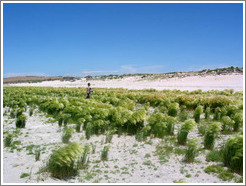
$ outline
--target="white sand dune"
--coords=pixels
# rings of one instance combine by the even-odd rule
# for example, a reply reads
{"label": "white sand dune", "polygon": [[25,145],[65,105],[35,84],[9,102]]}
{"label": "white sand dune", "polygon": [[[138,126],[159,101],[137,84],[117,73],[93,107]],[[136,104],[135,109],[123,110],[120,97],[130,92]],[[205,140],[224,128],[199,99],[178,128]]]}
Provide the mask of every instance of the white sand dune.
{"label": "white sand dune", "polygon": [[[92,87],[109,88],[116,88],[139,89],[147,89],[151,88],[159,90],[168,89],[172,89],[170,90],[176,89],[184,91],[185,90],[193,91],[194,90],[200,89],[204,91],[212,90],[216,90],[233,89],[236,91],[243,91],[243,74],[230,74],[228,75],[218,75],[196,76],[192,76],[180,78],[159,79],[153,80],[145,80],[140,77],[129,77],[121,79],[103,80],[91,80],[89,81],[92,85]],[[86,87],[88,82],[88,81],[84,80],[77,80],[73,82],[55,80],[57,81],[45,81],[38,83],[24,83],[10,84],[10,86],[31,86],[52,87]]]}

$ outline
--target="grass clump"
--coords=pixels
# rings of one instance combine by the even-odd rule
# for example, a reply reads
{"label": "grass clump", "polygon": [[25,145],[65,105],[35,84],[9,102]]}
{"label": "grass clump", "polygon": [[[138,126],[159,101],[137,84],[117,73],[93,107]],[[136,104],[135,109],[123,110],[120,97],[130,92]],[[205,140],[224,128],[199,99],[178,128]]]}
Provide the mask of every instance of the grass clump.
{"label": "grass clump", "polygon": [[174,134],[174,125],[176,121],[174,117],[169,116],[169,117],[166,118],[167,125],[166,126],[166,130],[167,134],[172,135]]}
{"label": "grass clump", "polygon": [[175,102],[175,103],[170,104],[170,106],[168,108],[168,115],[171,116],[176,117],[178,113],[179,105],[179,104]]}
{"label": "grass clump", "polygon": [[23,115],[23,113],[25,110],[25,108],[19,108],[16,113],[16,117],[18,118],[19,116]]}
{"label": "grass clump", "polygon": [[104,147],[101,153],[101,160],[103,161],[107,161],[108,159],[108,154],[110,146],[104,146]]}
{"label": "grass clump", "polygon": [[68,143],[70,139],[71,138],[73,133],[75,132],[74,128],[70,127],[69,128],[65,128],[63,132],[62,138],[62,142],[64,143]]}
{"label": "grass clump", "polygon": [[188,142],[188,143],[185,156],[185,160],[187,163],[191,163],[195,161],[194,160],[198,153],[197,146],[197,140],[195,139],[190,139]]}
{"label": "grass clump", "polygon": [[206,156],[206,161],[207,161],[210,162],[208,161],[217,162],[223,162],[223,152],[220,150],[213,150],[209,152]]}
{"label": "grass clump", "polygon": [[113,135],[115,131],[111,131],[107,132],[105,140],[105,143],[111,143],[113,136]]}
{"label": "grass clump", "polygon": [[219,165],[211,165],[207,167],[204,169],[205,172],[209,174],[212,173],[220,173],[224,171],[223,167]]}
{"label": "grass clump", "polygon": [[206,167],[204,171],[209,174],[211,173],[218,174],[216,175],[224,181],[230,181],[235,177],[229,170],[225,170],[222,166],[218,165],[209,165],[211,166]]}
{"label": "grass clump", "polygon": [[167,123],[165,122],[166,118],[166,115],[161,113],[155,113],[149,116],[151,117],[148,118],[149,126],[152,128],[149,131],[154,134],[155,137],[162,138],[164,137],[166,133]]}
{"label": "grass clump", "polygon": [[85,121],[85,119],[84,118],[80,118],[76,124],[75,130],[77,131],[75,132],[80,132],[81,131],[81,127],[82,125]]}
{"label": "grass clump", "polygon": [[30,176],[30,174],[28,173],[22,173],[20,176],[20,178],[24,178]]}
{"label": "grass clump", "polygon": [[233,123],[235,122],[232,120],[231,119],[229,116],[224,116],[221,118],[222,124],[222,131],[230,131],[232,126],[235,125]]}
{"label": "grass clump", "polygon": [[29,112],[29,116],[32,116],[33,114],[34,109],[32,108],[30,108]]}
{"label": "grass clump", "polygon": [[239,128],[243,123],[243,114],[241,113],[236,113],[233,118],[234,122],[233,129],[236,133],[237,132]]}
{"label": "grass clump", "polygon": [[35,150],[35,161],[39,161],[40,159],[41,151],[42,150],[38,148],[38,149]]}
{"label": "grass clump", "polygon": [[229,138],[226,143],[224,147],[223,154],[223,161],[225,165],[229,167],[234,171],[241,174],[243,173],[243,135],[241,134],[236,134],[236,135]]}
{"label": "grass clump", "polygon": [[186,110],[184,109],[182,109],[179,115],[179,121],[183,122],[188,119],[188,114]]}
{"label": "grass clump", "polygon": [[82,145],[74,142],[60,148],[52,153],[50,157],[47,165],[47,169],[51,174],[51,176],[56,178],[61,179],[76,175],[78,171],[79,165],[82,155],[83,152]]}
{"label": "grass clump", "polygon": [[26,123],[26,119],[27,119],[25,115],[23,114],[22,114],[18,116],[16,120],[16,128],[25,128]]}
{"label": "grass clump", "polygon": [[89,158],[90,146],[89,145],[85,145],[82,155],[80,160],[79,167],[83,169],[88,167],[89,163]]}
{"label": "grass clump", "polygon": [[178,133],[177,139],[179,144],[184,145],[186,144],[187,138],[189,131],[193,130],[195,128],[195,124],[194,120],[186,120],[181,126],[181,128]]}
{"label": "grass clump", "polygon": [[212,122],[214,123],[209,124],[206,131],[204,139],[204,147],[207,149],[211,149],[209,150],[213,149],[215,141],[215,139],[219,133],[221,129],[221,123],[217,122]]}
{"label": "grass clump", "polygon": [[201,115],[203,111],[203,108],[200,104],[198,107],[197,106],[194,112],[194,116],[193,116],[197,124],[198,123],[200,122],[200,115]]}
{"label": "grass clump", "polygon": [[214,118],[213,119],[218,121],[219,119],[220,121],[221,115],[221,110],[218,106],[216,109],[215,107],[214,114]]}
{"label": "grass clump", "polygon": [[210,107],[207,107],[205,110],[205,119],[209,119],[211,110],[210,111]]}
{"label": "grass clump", "polygon": [[174,180],[173,183],[189,183],[184,179],[180,179],[178,180]]}
{"label": "grass clump", "polygon": [[86,138],[88,141],[93,133],[92,127],[93,128],[91,123],[89,123],[86,125],[85,136],[86,134]]}
{"label": "grass clump", "polygon": [[10,147],[12,143],[13,139],[13,134],[9,134],[5,137],[4,142],[4,146],[6,147]]}
{"label": "grass clump", "polygon": [[198,131],[201,135],[205,135],[206,129],[206,124],[204,123],[199,123],[198,127]]}

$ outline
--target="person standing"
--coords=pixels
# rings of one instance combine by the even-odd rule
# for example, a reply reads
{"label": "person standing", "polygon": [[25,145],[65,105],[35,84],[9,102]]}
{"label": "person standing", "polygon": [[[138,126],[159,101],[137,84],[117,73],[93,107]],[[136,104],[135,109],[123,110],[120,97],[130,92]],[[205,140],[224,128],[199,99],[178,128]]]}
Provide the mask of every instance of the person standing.
{"label": "person standing", "polygon": [[85,97],[89,99],[90,98],[90,94],[93,92],[90,86],[90,83],[88,83],[88,88],[87,86],[86,91],[87,97]]}

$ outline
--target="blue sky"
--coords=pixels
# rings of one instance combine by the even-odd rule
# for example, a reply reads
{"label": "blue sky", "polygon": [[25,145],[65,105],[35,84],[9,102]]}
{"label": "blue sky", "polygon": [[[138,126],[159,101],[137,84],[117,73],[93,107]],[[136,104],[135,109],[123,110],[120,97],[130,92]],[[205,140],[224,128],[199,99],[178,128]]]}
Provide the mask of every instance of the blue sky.
{"label": "blue sky", "polygon": [[79,3],[74,4],[42,3],[4,3],[3,8],[3,73],[4,77],[23,75],[74,76],[117,74],[140,73],[161,73],[179,71],[187,71],[218,68],[232,66],[243,67],[243,4],[233,3],[196,3],[183,3],[179,4],[161,3],[156,4],[134,3],[107,4],[101,3],[91,4]]}

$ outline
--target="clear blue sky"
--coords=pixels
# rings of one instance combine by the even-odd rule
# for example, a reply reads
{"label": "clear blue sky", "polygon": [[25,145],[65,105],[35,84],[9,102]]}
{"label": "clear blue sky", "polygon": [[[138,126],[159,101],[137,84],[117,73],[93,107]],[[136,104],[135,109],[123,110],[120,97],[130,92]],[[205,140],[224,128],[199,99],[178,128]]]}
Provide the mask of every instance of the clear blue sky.
{"label": "clear blue sky", "polygon": [[187,71],[234,66],[243,67],[243,4],[234,3],[222,4],[209,3],[201,4],[169,4],[165,3],[151,4],[136,3],[118,4],[86,4],[82,3],[70,4],[57,4],[5,3],[3,7],[3,71],[4,77],[21,75],[76,76],[113,74],[136,73],[161,73],[177,71]]}

